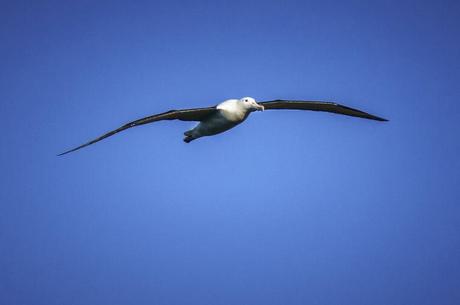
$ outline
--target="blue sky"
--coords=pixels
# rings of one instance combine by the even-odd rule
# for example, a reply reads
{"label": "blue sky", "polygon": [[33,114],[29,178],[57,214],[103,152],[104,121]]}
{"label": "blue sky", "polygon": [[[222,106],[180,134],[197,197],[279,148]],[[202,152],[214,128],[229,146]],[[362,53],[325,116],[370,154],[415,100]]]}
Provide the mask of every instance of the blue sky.
{"label": "blue sky", "polygon": [[[0,4],[0,112],[2,116],[0,218],[0,304],[307,304],[456,304],[460,298],[460,215],[458,183],[460,168],[459,153],[460,5],[454,1],[201,1],[11,1]],[[248,95],[262,101],[279,98],[331,100],[390,119],[383,123],[324,113],[289,111],[256,112],[242,125],[219,136],[200,139],[189,144],[182,143],[182,132],[192,126],[189,122],[162,122],[132,129],[62,158],[54,155],[137,118],[175,108],[201,107]]]}

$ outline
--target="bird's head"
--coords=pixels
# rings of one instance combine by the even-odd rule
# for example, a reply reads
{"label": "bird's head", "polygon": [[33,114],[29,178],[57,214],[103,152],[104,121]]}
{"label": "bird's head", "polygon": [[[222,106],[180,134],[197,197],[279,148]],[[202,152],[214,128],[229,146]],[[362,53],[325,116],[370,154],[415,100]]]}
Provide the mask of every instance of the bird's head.
{"label": "bird's head", "polygon": [[264,106],[261,105],[256,102],[254,98],[248,97],[244,97],[239,100],[240,102],[244,107],[246,109],[250,111],[262,111],[264,110]]}

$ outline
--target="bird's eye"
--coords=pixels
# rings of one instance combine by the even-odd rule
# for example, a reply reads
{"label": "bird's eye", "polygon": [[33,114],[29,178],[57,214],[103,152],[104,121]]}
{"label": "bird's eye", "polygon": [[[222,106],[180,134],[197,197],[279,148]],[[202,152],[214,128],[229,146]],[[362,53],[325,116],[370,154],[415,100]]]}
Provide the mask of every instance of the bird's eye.
{"label": "bird's eye", "polygon": [[248,99],[245,99],[245,102],[248,102]]}

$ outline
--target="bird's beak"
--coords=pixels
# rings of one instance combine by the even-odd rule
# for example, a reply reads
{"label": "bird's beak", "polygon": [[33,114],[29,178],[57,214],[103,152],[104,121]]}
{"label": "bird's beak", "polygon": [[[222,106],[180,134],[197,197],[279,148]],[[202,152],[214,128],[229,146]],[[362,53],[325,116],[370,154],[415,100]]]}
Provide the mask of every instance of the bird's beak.
{"label": "bird's beak", "polygon": [[256,110],[259,111],[264,111],[264,106],[259,104],[256,104]]}

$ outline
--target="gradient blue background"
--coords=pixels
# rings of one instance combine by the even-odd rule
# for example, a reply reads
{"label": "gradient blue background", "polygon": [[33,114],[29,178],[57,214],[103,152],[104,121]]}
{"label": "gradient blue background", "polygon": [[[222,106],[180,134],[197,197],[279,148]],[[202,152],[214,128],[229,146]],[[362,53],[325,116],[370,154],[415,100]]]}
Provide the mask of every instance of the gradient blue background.
{"label": "gradient blue background", "polygon": [[[0,204],[0,305],[100,304],[419,304],[457,304],[460,300],[459,112],[460,88],[460,6],[458,1],[232,1],[186,2],[164,1],[2,1],[0,12],[1,181]],[[209,106],[231,97],[252,96],[259,100],[282,98],[333,100],[390,119],[384,123],[316,112],[272,111],[253,114],[245,124],[219,136],[184,144],[181,133],[193,125],[188,122],[162,122],[130,130],[62,158],[54,155],[131,120],[170,109]]]}

